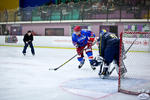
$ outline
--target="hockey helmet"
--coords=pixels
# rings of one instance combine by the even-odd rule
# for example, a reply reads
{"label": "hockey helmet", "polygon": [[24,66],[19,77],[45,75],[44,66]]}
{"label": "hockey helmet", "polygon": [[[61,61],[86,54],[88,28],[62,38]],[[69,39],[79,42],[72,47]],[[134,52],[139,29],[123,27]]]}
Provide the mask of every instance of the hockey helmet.
{"label": "hockey helmet", "polygon": [[105,29],[101,29],[103,30],[100,30],[100,34],[103,34],[107,32]]}
{"label": "hockey helmet", "polygon": [[79,26],[75,26],[74,29],[75,32],[77,32],[81,31],[81,27]]}
{"label": "hockey helmet", "polygon": [[27,33],[31,33],[31,30],[28,30]]}

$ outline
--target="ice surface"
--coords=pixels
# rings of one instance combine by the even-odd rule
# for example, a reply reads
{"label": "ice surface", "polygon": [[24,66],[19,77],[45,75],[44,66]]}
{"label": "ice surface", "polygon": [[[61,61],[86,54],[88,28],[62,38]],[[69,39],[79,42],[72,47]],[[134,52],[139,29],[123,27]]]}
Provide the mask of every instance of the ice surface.
{"label": "ice surface", "polygon": [[[99,78],[98,74],[99,68],[95,71],[92,70],[86,56],[86,62],[82,69],[78,69],[78,62],[76,58],[72,60],[61,68],[56,71],[48,70],[49,68],[53,68],[57,67],[62,64],[76,54],[76,51],[71,49],[61,49],[39,48],[35,48],[36,55],[34,56],[31,55],[30,48],[28,48],[26,57],[22,55],[22,47],[5,47],[1,46],[0,49],[0,100],[115,100],[137,100],[137,97],[120,93],[117,92],[117,76],[115,72],[113,74],[111,79],[107,80],[103,80]],[[94,56],[98,54],[98,51],[94,51]]]}

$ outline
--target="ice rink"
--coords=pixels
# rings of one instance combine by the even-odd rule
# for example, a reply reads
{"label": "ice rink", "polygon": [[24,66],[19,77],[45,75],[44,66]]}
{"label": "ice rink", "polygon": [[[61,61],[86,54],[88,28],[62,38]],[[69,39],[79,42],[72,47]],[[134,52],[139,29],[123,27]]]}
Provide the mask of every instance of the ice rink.
{"label": "ice rink", "polygon": [[[76,58],[75,58],[69,62],[61,68],[56,71],[51,70],[47,70],[50,68],[54,68],[57,67],[62,64],[76,54],[76,51],[73,49],[65,49],[43,48],[35,48],[35,51],[36,55],[34,56],[31,55],[30,48],[27,49],[27,54],[26,56],[22,55],[22,51],[23,47],[12,47],[0,46],[0,100],[138,100],[136,96],[119,93],[117,91],[118,78],[117,77],[116,71],[114,71],[111,78],[107,80],[101,79],[99,78],[98,74],[99,68],[97,68],[94,72],[91,68],[86,56],[85,55],[86,61],[86,62],[84,66],[80,69],[78,69],[78,64],[79,64]],[[98,51],[94,49],[94,56],[98,55]],[[147,71],[147,73],[150,73],[150,71]]]}

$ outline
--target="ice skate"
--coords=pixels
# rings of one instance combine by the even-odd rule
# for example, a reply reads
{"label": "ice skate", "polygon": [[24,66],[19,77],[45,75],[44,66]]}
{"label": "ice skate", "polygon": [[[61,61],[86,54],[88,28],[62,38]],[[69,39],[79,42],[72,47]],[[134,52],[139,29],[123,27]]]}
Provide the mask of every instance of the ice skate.
{"label": "ice skate", "polygon": [[27,53],[23,53],[24,57],[26,54]]}
{"label": "ice skate", "polygon": [[94,59],[90,61],[90,62],[91,67],[94,71],[96,68],[99,64],[99,63],[96,59],[95,57]]}
{"label": "ice skate", "polygon": [[83,59],[80,63],[78,67],[79,69],[84,65],[85,59]]}
{"label": "ice skate", "polygon": [[96,70],[96,66],[95,68],[92,64],[91,67],[93,70]]}
{"label": "ice skate", "polygon": [[127,73],[127,69],[124,67],[125,68],[121,68],[121,78],[124,78],[126,73]]}
{"label": "ice skate", "polygon": [[108,68],[103,68],[103,72],[101,74],[99,71],[99,74],[100,78],[104,79],[109,77],[109,75]]}

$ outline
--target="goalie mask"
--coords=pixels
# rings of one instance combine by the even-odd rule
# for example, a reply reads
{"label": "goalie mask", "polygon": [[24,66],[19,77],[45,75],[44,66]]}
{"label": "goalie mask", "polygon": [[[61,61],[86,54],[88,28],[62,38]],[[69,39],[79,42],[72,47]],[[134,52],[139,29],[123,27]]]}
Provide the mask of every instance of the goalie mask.
{"label": "goalie mask", "polygon": [[100,30],[100,35],[102,35],[107,32],[105,29],[101,29],[103,30]]}

